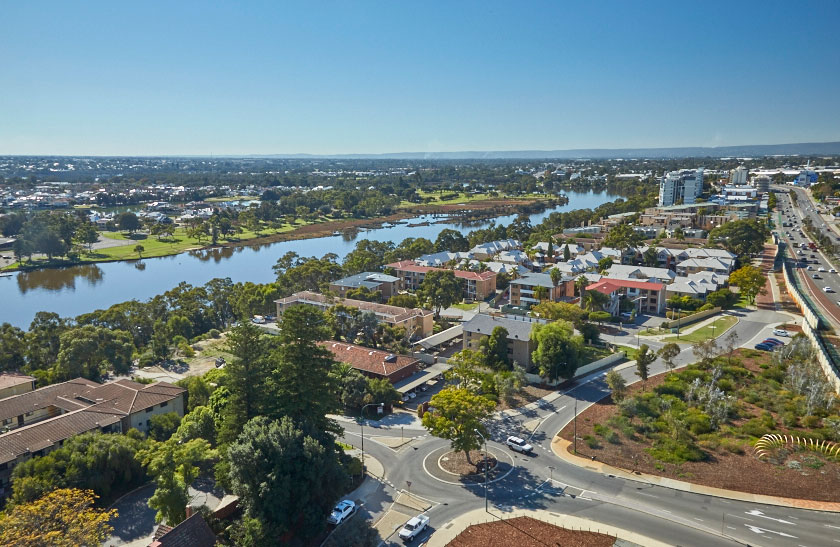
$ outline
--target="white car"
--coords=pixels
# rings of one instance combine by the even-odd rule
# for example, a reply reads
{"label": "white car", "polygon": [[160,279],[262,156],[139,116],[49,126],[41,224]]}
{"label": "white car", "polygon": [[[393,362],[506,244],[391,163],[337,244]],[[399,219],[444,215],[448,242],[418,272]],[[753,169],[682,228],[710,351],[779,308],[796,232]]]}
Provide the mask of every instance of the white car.
{"label": "white car", "polygon": [[515,436],[509,436],[506,441],[506,445],[513,450],[522,453],[531,453],[534,448],[523,439]]}
{"label": "white car", "polygon": [[356,504],[350,500],[341,500],[335,507],[327,519],[330,524],[338,525],[346,520],[356,512],[357,508]]}
{"label": "white car", "polygon": [[830,287],[827,286],[823,289],[825,293],[831,293],[836,292]]}
{"label": "white car", "polygon": [[399,532],[399,538],[405,542],[409,542],[417,537],[428,525],[429,521],[429,517],[421,514],[410,519]]}
{"label": "white car", "polygon": [[820,272],[824,272],[822,273],[826,272],[826,269],[823,267],[819,267],[818,270]]}
{"label": "white car", "polygon": [[774,329],[772,333],[776,336],[789,337],[790,333],[787,331],[783,329]]}

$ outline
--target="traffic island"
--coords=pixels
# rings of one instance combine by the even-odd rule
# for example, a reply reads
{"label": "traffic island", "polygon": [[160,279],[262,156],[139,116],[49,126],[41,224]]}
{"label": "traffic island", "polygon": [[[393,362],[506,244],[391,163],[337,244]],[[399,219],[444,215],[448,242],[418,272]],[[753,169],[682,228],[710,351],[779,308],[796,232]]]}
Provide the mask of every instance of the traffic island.
{"label": "traffic island", "polygon": [[423,463],[425,472],[434,478],[444,483],[469,485],[482,484],[486,481],[490,483],[500,480],[514,469],[514,463],[512,457],[506,452],[490,447],[488,456],[486,460],[487,472],[485,477],[485,460],[483,451],[472,451],[470,457],[470,463],[463,452],[454,451],[447,447],[442,447],[433,451],[426,456]]}

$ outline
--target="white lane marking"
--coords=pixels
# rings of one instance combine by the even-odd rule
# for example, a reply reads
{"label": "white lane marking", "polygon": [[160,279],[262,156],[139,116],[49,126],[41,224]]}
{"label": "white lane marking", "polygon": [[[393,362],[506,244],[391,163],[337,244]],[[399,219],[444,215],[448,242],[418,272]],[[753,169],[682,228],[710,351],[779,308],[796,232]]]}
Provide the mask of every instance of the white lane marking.
{"label": "white lane marking", "polygon": [[700,522],[704,522],[703,519],[697,518],[698,517],[693,517],[695,521],[696,520]]}
{"label": "white lane marking", "polygon": [[755,509],[744,513],[746,514],[775,521],[786,524],[795,525],[795,523],[781,519],[776,518],[765,515],[762,511]]}
{"label": "white lane marking", "polygon": [[798,537],[782,532],[774,531],[776,530],[765,529],[752,525],[745,524],[744,526],[753,532],[759,534],[763,534],[767,532],[779,535],[779,536],[791,538],[798,539]]}
{"label": "white lane marking", "polygon": [[725,516],[729,516],[753,522],[753,519],[751,519],[737,515],[731,514],[725,514]]}
{"label": "white lane marking", "polygon": [[824,526],[827,527],[835,529],[840,529],[840,527],[832,525],[825,524]]}

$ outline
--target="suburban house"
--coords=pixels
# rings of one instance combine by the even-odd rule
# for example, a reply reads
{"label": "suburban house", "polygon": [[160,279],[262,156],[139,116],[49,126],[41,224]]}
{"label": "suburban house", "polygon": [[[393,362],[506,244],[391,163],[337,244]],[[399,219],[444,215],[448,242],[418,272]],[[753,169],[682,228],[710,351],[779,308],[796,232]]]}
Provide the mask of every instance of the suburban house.
{"label": "suburban house", "polygon": [[381,291],[381,297],[382,301],[386,301],[392,296],[397,294],[399,285],[399,278],[382,273],[376,272],[364,272],[350,276],[331,282],[329,286],[330,290],[343,298],[345,297],[347,292],[352,290],[365,288],[371,291]]}
{"label": "suburban house", "polygon": [[395,354],[344,342],[332,341],[323,341],[318,344],[329,350],[333,355],[336,361],[346,363],[369,378],[386,379],[393,384],[410,376],[419,370],[419,360],[411,356]]}
{"label": "suburban house", "polygon": [[515,239],[507,239],[484,243],[474,246],[469,252],[473,257],[482,260],[487,260],[504,251],[508,251],[517,249],[521,249],[521,242]]}
{"label": "suburban house", "polygon": [[415,263],[422,266],[437,267],[442,267],[448,265],[459,263],[464,260],[469,260],[473,258],[469,252],[451,252],[444,251],[440,252],[423,255],[415,259]]}
{"label": "suburban house", "polygon": [[716,256],[711,258],[690,258],[677,264],[676,269],[678,275],[682,276],[686,276],[690,274],[701,272],[710,272],[723,275],[727,275],[731,272],[733,261],[726,261]]}
{"label": "suburban house", "polygon": [[534,348],[530,338],[530,334],[534,324],[542,321],[527,317],[516,319],[484,314],[476,314],[473,318],[463,323],[463,349],[478,350],[482,338],[490,336],[496,327],[504,327],[508,333],[508,355],[511,360],[528,370],[532,367],[531,354]]}
{"label": "suburban house", "polygon": [[393,327],[404,327],[410,337],[424,338],[432,334],[434,324],[432,311],[418,308],[407,308],[352,299],[331,298],[319,293],[307,291],[303,291],[282,299],[275,300],[278,317],[282,315],[283,311],[290,306],[301,304],[316,306],[323,311],[337,304],[341,304],[358,309],[362,312],[370,312],[374,314],[379,322],[388,324]]}
{"label": "suburban house", "polygon": [[194,512],[190,514],[192,508],[188,508],[188,516],[185,520],[173,527],[165,524],[160,524],[155,532],[153,540],[148,547],[211,547],[216,544],[216,537],[212,530],[205,520],[200,512]]}
{"label": "suburban house", "polygon": [[[448,270],[453,272],[456,278],[463,284],[463,298],[468,301],[483,300],[496,293],[496,273],[492,271],[479,272],[462,270]],[[386,267],[391,268],[400,279],[400,286],[401,290],[418,291],[427,273],[434,270],[447,271],[446,269],[419,265],[413,260],[405,260],[395,263],[387,264]]]}
{"label": "suburban house", "polygon": [[36,381],[34,377],[11,372],[4,372],[0,374],[0,399],[2,399],[34,390]]}
{"label": "suburban house", "polygon": [[0,400],[0,444],[0,496],[7,495],[13,468],[20,462],[43,455],[60,446],[70,437],[90,431],[113,433],[125,432],[133,428],[147,433],[151,416],[173,412],[184,416],[184,389],[165,382],[142,384],[125,379],[104,384],[78,378]]}
{"label": "suburban house", "polygon": [[586,287],[586,291],[595,290],[611,297],[604,309],[616,317],[619,313],[619,302],[622,297],[634,302],[637,313],[660,315],[664,314],[666,305],[665,290],[665,284],[643,281],[616,279],[604,277],[599,281]]}
{"label": "suburban house", "polygon": [[687,296],[704,300],[708,294],[728,285],[728,276],[709,272],[697,272],[684,277],[679,277],[672,283],[666,286],[666,297],[670,298],[673,296]]}
{"label": "suburban house", "polygon": [[667,284],[671,283],[676,279],[677,275],[674,271],[666,268],[613,264],[606,272],[606,277],[618,279],[631,279],[642,280]]}
{"label": "suburban house", "polygon": [[565,294],[565,287],[555,286],[549,273],[529,273],[521,277],[510,281],[510,296],[509,301],[512,306],[523,307],[529,307],[539,303],[540,301],[535,295],[536,287],[544,287],[546,292],[545,300],[550,301],[555,301],[559,300],[561,296]]}

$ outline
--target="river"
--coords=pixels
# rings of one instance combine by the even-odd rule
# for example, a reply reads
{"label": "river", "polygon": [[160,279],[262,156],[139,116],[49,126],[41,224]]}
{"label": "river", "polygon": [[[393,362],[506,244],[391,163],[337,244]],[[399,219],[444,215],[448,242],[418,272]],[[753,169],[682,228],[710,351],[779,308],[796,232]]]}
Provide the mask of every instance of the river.
{"label": "river", "polygon": [[[0,278],[0,323],[7,322],[24,329],[28,327],[37,311],[52,311],[63,317],[72,317],[133,299],[145,300],[169,290],[183,281],[200,286],[211,279],[229,277],[235,282],[267,283],[274,279],[272,267],[281,256],[291,250],[304,257],[336,253],[341,260],[362,239],[399,242],[408,237],[424,237],[434,241],[440,231],[453,225],[441,223],[410,227],[405,224],[387,225],[381,228],[359,231],[355,237],[335,236],[220,249],[211,249],[139,261],[90,264],[58,269],[48,269],[17,273],[10,277]],[[552,212],[595,207],[618,197],[605,192],[566,192],[570,203],[530,215],[531,222],[536,225]],[[506,224],[516,219],[516,214],[494,218],[495,223]],[[489,225],[490,221],[460,228],[464,232]],[[429,216],[408,220],[412,223],[437,220]]]}

